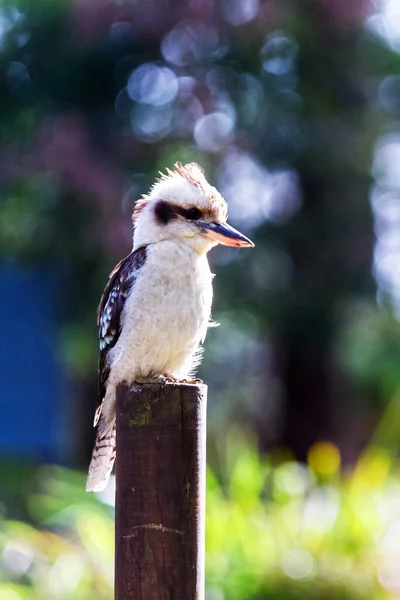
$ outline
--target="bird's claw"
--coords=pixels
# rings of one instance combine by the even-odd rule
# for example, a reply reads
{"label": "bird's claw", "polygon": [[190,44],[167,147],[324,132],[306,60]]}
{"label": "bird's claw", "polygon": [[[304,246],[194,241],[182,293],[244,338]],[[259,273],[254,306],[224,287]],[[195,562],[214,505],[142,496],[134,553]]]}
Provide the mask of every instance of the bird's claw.
{"label": "bird's claw", "polygon": [[178,380],[174,378],[169,376],[159,376],[158,379],[161,382],[165,384],[172,383],[176,383],[177,381]]}
{"label": "bird's claw", "polygon": [[169,384],[175,383],[179,380],[173,378],[173,377],[161,375],[157,377],[145,379],[141,381],[136,381],[136,383],[145,384],[152,384],[156,383]]}
{"label": "bird's claw", "polygon": [[202,380],[198,378],[192,379],[185,379],[187,378],[180,379],[169,376],[160,376],[159,379],[165,383],[174,383],[193,384],[191,385],[198,384],[203,384]]}
{"label": "bird's claw", "polygon": [[164,375],[160,375],[160,376],[153,378],[146,379],[141,381],[136,381],[136,383],[143,384],[152,384],[156,383],[167,384],[175,384],[179,383],[195,385],[196,384],[203,384],[202,380],[198,378],[190,380],[186,379],[179,379],[169,376]]}

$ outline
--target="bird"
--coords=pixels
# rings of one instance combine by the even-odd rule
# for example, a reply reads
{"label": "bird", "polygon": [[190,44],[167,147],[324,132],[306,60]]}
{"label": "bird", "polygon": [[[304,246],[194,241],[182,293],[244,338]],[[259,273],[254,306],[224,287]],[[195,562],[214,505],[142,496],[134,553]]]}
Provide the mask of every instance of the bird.
{"label": "bird", "polygon": [[99,492],[107,486],[116,456],[116,388],[121,383],[190,381],[201,359],[202,347],[208,327],[213,324],[211,320],[212,290],[212,276],[207,259],[207,252],[218,244],[242,248],[254,246],[253,242],[227,223],[227,203],[215,187],[209,184],[201,167],[196,163],[183,164],[177,161],[172,169],[160,174],[148,194],[142,196],[135,204],[132,216],[133,226],[133,247],[131,253],[117,264],[110,275],[98,308],[99,346],[99,405],[94,418],[97,434],[87,477],[86,490]]}

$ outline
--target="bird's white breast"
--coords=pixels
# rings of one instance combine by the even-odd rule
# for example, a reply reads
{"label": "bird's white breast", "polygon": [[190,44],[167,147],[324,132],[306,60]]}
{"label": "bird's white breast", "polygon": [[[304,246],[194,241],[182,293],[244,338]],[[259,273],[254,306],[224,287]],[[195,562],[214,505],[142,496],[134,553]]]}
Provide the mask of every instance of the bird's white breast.
{"label": "bird's white breast", "polygon": [[163,241],[147,247],[146,260],[126,301],[122,316],[122,329],[117,345],[110,351],[111,370],[109,378],[115,382],[139,380],[160,375],[167,375],[179,378],[187,377],[196,364],[196,353],[205,336],[210,317],[212,298],[212,278],[205,253],[200,255],[184,244],[171,241]]}

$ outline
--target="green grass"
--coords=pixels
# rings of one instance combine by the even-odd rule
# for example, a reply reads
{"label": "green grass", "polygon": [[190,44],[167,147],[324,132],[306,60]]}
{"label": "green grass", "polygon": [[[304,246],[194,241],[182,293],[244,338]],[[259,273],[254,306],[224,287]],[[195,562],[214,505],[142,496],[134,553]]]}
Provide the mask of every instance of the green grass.
{"label": "green grass", "polygon": [[[339,451],[331,444],[323,441],[310,449],[308,465],[260,457],[250,439],[239,430],[229,432],[221,457],[218,475],[209,468],[207,484],[207,525],[206,540],[207,600],[382,600],[396,598],[400,588],[400,466],[390,446],[370,446],[351,471],[341,469]],[[7,519],[7,510],[0,524],[0,596],[2,600],[106,600],[113,598],[113,510],[84,490],[84,475],[60,467],[46,466],[37,470],[28,488],[25,522]],[[377,438],[385,436],[385,417],[377,432]],[[392,420],[388,424],[392,436]]]}

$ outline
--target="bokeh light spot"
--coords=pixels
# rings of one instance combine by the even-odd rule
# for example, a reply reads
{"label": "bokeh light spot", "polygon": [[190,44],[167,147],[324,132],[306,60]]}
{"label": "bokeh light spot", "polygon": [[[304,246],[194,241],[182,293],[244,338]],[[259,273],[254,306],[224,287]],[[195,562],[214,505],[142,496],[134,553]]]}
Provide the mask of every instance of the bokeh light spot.
{"label": "bokeh light spot", "polygon": [[290,461],[285,463],[278,467],[275,473],[275,482],[278,489],[285,494],[296,497],[299,496],[303,496],[309,487],[312,481],[312,475],[307,467],[299,463]]}
{"label": "bokeh light spot", "polygon": [[15,89],[22,87],[29,83],[31,79],[30,78],[29,72],[25,64],[15,61],[11,61],[8,66],[7,71],[7,78],[9,79],[11,86]]}
{"label": "bokeh light spot", "polygon": [[161,51],[165,61],[171,64],[179,66],[184,66],[198,62],[211,57],[216,58],[222,56],[225,51],[225,47],[221,42],[217,30],[209,24],[206,26],[201,21],[184,21],[177,24],[163,39],[161,43]]}
{"label": "bokeh light spot", "polygon": [[193,53],[196,40],[196,33],[193,27],[189,24],[179,24],[163,38],[161,45],[161,49],[164,59],[170,63],[179,66],[184,66],[190,63],[193,59]]}
{"label": "bokeh light spot", "polygon": [[281,563],[281,568],[286,575],[292,579],[302,579],[311,575],[314,569],[314,559],[308,552],[302,549],[294,549],[287,552],[283,557]]}
{"label": "bokeh light spot", "polygon": [[196,142],[202,149],[216,152],[221,150],[232,139],[232,135],[234,128],[234,120],[227,114],[220,112],[215,112],[210,114],[202,116],[196,123],[194,131],[194,137]]}
{"label": "bokeh light spot", "polygon": [[122,21],[120,22],[116,22],[111,25],[109,34],[111,39],[115,41],[129,40],[133,37],[134,33],[133,27],[131,23]]}
{"label": "bokeh light spot", "polygon": [[291,40],[280,33],[274,33],[268,36],[261,51],[262,64],[265,71],[277,76],[285,75],[294,70],[296,56],[298,48],[296,43]]}
{"label": "bokeh light spot", "polygon": [[6,5],[0,8],[0,49],[2,48],[6,40],[7,35],[17,24],[20,21],[24,18],[24,15],[17,10],[16,6]]}
{"label": "bokeh light spot", "polygon": [[303,518],[303,528],[318,532],[327,532],[335,525],[340,508],[340,496],[335,488],[327,486],[311,490],[305,502]]}
{"label": "bokeh light spot", "polygon": [[168,135],[172,128],[172,124],[173,112],[171,107],[161,108],[143,105],[138,105],[133,108],[131,112],[131,126],[137,138],[145,142],[154,143],[162,139]]}
{"label": "bokeh light spot", "polygon": [[285,222],[301,205],[299,188],[296,174],[291,171],[278,171],[271,173],[252,154],[236,151],[228,154],[221,164],[218,176],[218,187],[229,203],[229,210],[233,221],[239,221],[247,227],[255,227],[266,220]]}
{"label": "bokeh light spot", "polygon": [[340,468],[341,460],[340,451],[332,442],[326,441],[320,441],[311,446],[308,453],[308,463],[311,469],[318,475],[326,476],[335,473]]}
{"label": "bokeh light spot", "polygon": [[378,96],[379,103],[384,109],[396,112],[400,110],[400,75],[391,75],[384,78],[383,79],[379,87]]}
{"label": "bokeh light spot", "polygon": [[222,9],[224,18],[230,25],[237,26],[242,25],[256,18],[259,10],[259,0],[224,0],[222,3]]}
{"label": "bokeh light spot", "polygon": [[15,541],[7,543],[1,555],[1,560],[3,567],[17,575],[21,575],[27,572],[34,559],[34,553],[30,547]]}
{"label": "bokeh light spot", "polygon": [[372,170],[376,183],[372,190],[370,199],[374,215],[374,228],[377,239],[374,251],[374,259],[373,272],[379,287],[380,292],[387,294],[397,316],[400,320],[400,236],[399,232],[400,218],[400,176],[398,166],[400,162],[400,137],[398,133],[391,132],[382,136],[376,144],[373,162]]}
{"label": "bokeh light spot", "polygon": [[139,67],[133,71],[129,78],[127,86],[127,91],[130,98],[134,101],[159,107],[172,103],[178,94],[178,81],[176,75],[171,69],[148,63]]}
{"label": "bokeh light spot", "polygon": [[378,9],[376,13],[372,15],[367,19],[366,26],[376,34],[380,35],[383,38],[390,44],[393,49],[400,51],[400,4],[398,0],[383,0],[381,1],[372,3]]}

